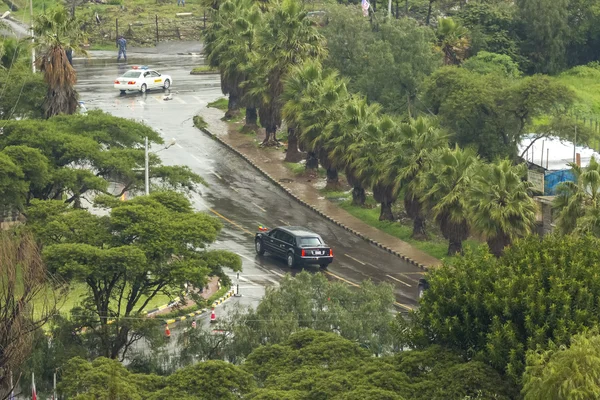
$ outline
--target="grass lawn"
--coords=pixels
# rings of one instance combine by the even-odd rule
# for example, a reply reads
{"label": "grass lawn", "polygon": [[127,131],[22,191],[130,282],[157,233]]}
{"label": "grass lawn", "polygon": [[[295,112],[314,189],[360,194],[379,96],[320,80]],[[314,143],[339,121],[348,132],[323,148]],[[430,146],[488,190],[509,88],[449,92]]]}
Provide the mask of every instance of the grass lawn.
{"label": "grass lawn", "polygon": [[[158,17],[159,41],[172,40],[199,40],[204,26],[204,14],[205,8],[200,4],[200,0],[186,0],[185,7],[177,7],[177,0],[108,0],[106,4],[90,3],[84,3],[76,8],[76,14],[88,23],[90,49],[105,50],[108,45],[113,50],[116,37],[116,27],[118,18],[119,34],[124,34],[128,41],[130,46],[153,45],[156,41],[156,18]],[[12,17],[29,25],[30,21],[28,0],[12,0],[20,9],[12,12]],[[33,0],[34,16],[63,3],[57,0]],[[0,5],[0,13],[10,9],[3,1]],[[191,13],[190,16],[176,16],[177,13]],[[95,17],[96,13],[100,18],[100,23],[96,22]]]}
{"label": "grass lawn", "polygon": [[[59,307],[58,311],[63,314],[67,314],[72,309],[80,304],[83,298],[87,293],[87,286],[83,283],[78,282],[76,283],[72,283],[69,290],[64,298],[59,301]],[[146,310],[150,310],[156,307],[169,303],[170,301],[169,297],[160,293],[152,299],[146,307]],[[141,299],[145,301],[145,298]]]}
{"label": "grass lawn", "polygon": [[[365,208],[359,207],[352,205],[351,194],[347,192],[328,191],[322,190],[321,193],[328,199],[335,202],[342,208],[351,214],[369,225],[389,234],[408,243],[422,251],[430,255],[439,259],[448,259],[447,252],[448,246],[448,242],[439,234],[431,223],[428,224],[428,232],[430,235],[430,239],[426,241],[420,241],[411,239],[412,229],[412,224],[397,222],[379,221],[380,207],[370,195],[367,199]],[[465,248],[475,248],[481,244],[477,240],[470,239],[462,243]]]}
{"label": "grass lawn", "polygon": [[216,69],[208,65],[201,65],[203,66],[199,66],[192,69],[191,74],[205,74],[212,73],[216,74],[220,72]]}
{"label": "grass lawn", "polygon": [[226,98],[220,98],[208,104],[207,103],[207,107],[212,108],[216,108],[223,111],[227,111],[228,107],[228,99]]}

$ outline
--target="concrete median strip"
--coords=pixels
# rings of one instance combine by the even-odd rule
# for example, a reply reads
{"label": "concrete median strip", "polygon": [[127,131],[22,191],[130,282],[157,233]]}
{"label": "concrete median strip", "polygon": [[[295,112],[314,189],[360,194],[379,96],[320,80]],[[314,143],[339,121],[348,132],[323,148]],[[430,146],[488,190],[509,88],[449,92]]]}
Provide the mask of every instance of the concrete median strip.
{"label": "concrete median strip", "polygon": [[[163,323],[169,325],[174,324],[178,322],[185,321],[186,319],[198,316],[210,310],[206,309],[201,309],[194,312],[181,316],[174,318],[163,320]],[[211,307],[215,307],[221,304],[231,297],[232,297],[234,293],[234,289],[232,288],[224,295],[212,303]],[[220,289],[220,282],[219,287]]]}
{"label": "concrete median strip", "polygon": [[428,269],[429,267],[400,253],[390,248],[367,237],[359,232],[352,229],[331,217],[327,215],[316,207],[306,202],[293,193],[289,188],[285,186],[257,165],[246,155],[232,146],[217,135],[214,134],[205,128],[197,128],[223,145],[246,161],[256,169],[260,173],[277,186],[286,192],[299,203],[307,207],[328,220],[368,242],[383,249],[389,253],[398,257],[407,262],[424,270]]}

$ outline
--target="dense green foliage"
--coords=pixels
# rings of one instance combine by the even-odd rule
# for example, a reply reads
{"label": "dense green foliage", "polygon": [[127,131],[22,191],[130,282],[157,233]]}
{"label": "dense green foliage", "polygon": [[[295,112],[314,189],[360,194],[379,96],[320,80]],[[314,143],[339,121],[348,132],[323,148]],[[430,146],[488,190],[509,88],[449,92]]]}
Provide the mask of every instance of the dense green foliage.
{"label": "dense green foliage", "polygon": [[[7,193],[3,200],[13,207],[21,209],[33,200],[61,199],[80,206],[87,195],[94,193],[114,194],[109,189],[109,182],[117,182],[120,186],[118,196],[127,191],[135,193],[143,190],[144,184],[144,138],[148,137],[151,143],[163,143],[162,138],[151,128],[132,121],[111,116],[99,111],[93,111],[85,115],[59,116],[46,120],[4,121],[3,133],[0,137],[0,177],[13,177],[9,180],[0,179],[0,193]],[[203,182],[202,178],[195,174],[187,167],[162,165],[157,155],[150,153],[150,178],[166,189],[192,190],[195,185]]]}
{"label": "dense green foliage", "polygon": [[230,335],[212,335],[201,330],[191,331],[182,339],[186,350],[183,354],[183,363],[188,363],[195,359],[226,359],[233,362],[241,362],[255,349],[261,345],[284,343],[293,332],[309,329],[333,332],[358,344],[363,348],[373,354],[388,354],[394,346],[393,316],[391,312],[394,303],[393,288],[387,284],[376,285],[369,281],[364,281],[360,288],[354,289],[341,282],[330,282],[322,275],[302,272],[294,277],[286,276],[277,288],[269,289],[256,309],[247,309],[232,310],[217,324],[218,328],[231,333]]}
{"label": "dense green foliage", "polygon": [[437,344],[457,350],[466,357],[483,360],[518,382],[525,368],[525,355],[527,350],[536,350],[538,345],[545,349],[550,339],[559,346],[568,344],[572,336],[598,324],[599,318],[596,307],[600,299],[600,276],[597,272],[600,246],[598,239],[587,237],[583,238],[550,236],[539,238],[530,236],[513,244],[500,259],[496,259],[486,252],[471,253],[430,273],[429,278],[430,287],[421,300],[421,306],[407,323],[410,328],[408,336],[409,343],[418,347]]}
{"label": "dense green foliage", "polygon": [[525,400],[550,399],[548,400],[587,399],[598,398],[600,394],[600,381],[597,372],[600,368],[600,337],[596,329],[584,334],[573,335],[569,347],[550,343],[549,349],[529,353],[527,357],[527,366],[524,378],[523,396]]}
{"label": "dense green foliage", "polygon": [[96,204],[107,210],[109,215],[102,216],[69,206],[61,201],[34,201],[27,210],[29,227],[44,245],[44,258],[50,271],[68,281],[74,280],[87,284],[88,292],[82,301],[83,307],[73,310],[74,318],[97,340],[93,345],[95,353],[110,358],[123,357],[132,343],[144,335],[144,331],[156,325],[142,318],[150,300],[160,292],[174,297],[174,290],[182,291],[186,282],[197,287],[204,287],[208,275],[224,276],[223,267],[240,270],[241,262],[238,256],[226,251],[206,249],[216,238],[221,226],[219,221],[205,214],[194,212],[189,201],[182,195],[172,192],[156,192],[148,196],[139,197],[123,202],[110,197],[98,198]]}
{"label": "dense green foliage", "polygon": [[424,351],[409,351],[386,357],[375,358],[356,344],[335,334],[308,330],[304,330],[288,337],[281,344],[264,346],[253,351],[241,367],[219,361],[205,361],[186,367],[167,377],[131,373],[116,361],[100,358],[90,363],[79,358],[72,359],[65,368],[59,390],[69,399],[83,400],[92,399],[158,399],[173,398],[191,400],[236,399],[308,400],[321,399],[343,400],[350,399],[400,400],[405,399],[425,400],[462,399],[469,395],[506,400],[512,398],[514,391],[493,369],[477,361],[466,362],[457,355],[435,345]]}

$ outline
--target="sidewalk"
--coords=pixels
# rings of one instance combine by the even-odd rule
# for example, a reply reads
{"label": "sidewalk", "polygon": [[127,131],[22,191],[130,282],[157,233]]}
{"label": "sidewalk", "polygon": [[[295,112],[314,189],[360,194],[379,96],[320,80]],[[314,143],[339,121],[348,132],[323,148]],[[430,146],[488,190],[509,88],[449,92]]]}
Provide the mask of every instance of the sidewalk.
{"label": "sidewalk", "polygon": [[[184,299],[186,304],[180,303],[172,306],[168,305],[164,308],[161,306],[158,311],[152,313],[152,318],[159,317],[162,315],[169,313],[175,309],[175,306],[180,309],[183,309],[192,306],[196,304],[193,300],[189,299]],[[219,277],[211,277],[207,285],[208,289],[207,290],[206,286],[200,296],[204,299],[208,299],[219,290]]]}
{"label": "sidewalk", "polygon": [[[212,108],[205,108],[200,113],[209,126],[205,132],[211,135],[245,159],[277,185],[281,187],[297,200],[343,228],[419,267],[424,269],[440,265],[441,261],[417,249],[405,242],[373,227],[353,216],[330,201],[324,198],[307,178],[298,177],[283,164],[285,153],[280,149],[261,149],[256,146],[255,135],[240,134],[237,130],[243,122],[229,124],[220,120],[223,115],[223,111]],[[261,141],[265,137],[259,134],[257,139]]]}

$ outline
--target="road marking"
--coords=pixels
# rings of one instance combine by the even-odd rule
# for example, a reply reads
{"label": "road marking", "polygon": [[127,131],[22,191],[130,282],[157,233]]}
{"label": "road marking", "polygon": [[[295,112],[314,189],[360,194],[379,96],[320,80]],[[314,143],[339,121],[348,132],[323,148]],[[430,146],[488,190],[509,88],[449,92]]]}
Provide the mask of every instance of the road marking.
{"label": "road marking", "polygon": [[252,202],[253,205],[264,212],[265,212],[267,211],[263,208],[257,205],[256,203]]}
{"label": "road marking", "polygon": [[179,144],[179,143],[175,143],[176,146],[180,148],[182,148],[184,147]]}
{"label": "road marking", "polygon": [[234,187],[232,187],[230,186],[231,189],[238,193],[239,193],[238,189],[237,189]]}
{"label": "road marking", "polygon": [[289,226],[291,225],[287,222],[280,219],[279,220],[280,222],[288,226]]}
{"label": "road marking", "polygon": [[422,275],[426,273],[421,271],[420,271],[418,272],[405,272],[402,274],[406,275],[413,274],[418,274]]}
{"label": "road marking", "polygon": [[410,281],[417,283],[418,283],[418,280],[410,277],[404,274],[404,273],[400,273],[398,274],[409,280]]}
{"label": "road marking", "polygon": [[147,105],[146,104],[144,101],[140,100],[138,100],[138,103],[143,106]]}
{"label": "road marking", "polygon": [[395,302],[394,304],[409,311],[412,311],[413,309],[413,308],[407,305],[399,303],[400,302]]}
{"label": "road marking", "polygon": [[210,172],[214,175],[219,179],[222,180],[224,179],[215,172],[213,171]]}
{"label": "road marking", "polygon": [[252,259],[251,258],[239,253],[235,253],[241,257],[246,259],[254,263],[255,261],[256,260]]}
{"label": "road marking", "polygon": [[328,271],[323,271],[327,274],[333,277],[342,281],[355,287],[360,287],[360,285],[345,279]]}
{"label": "road marking", "polygon": [[192,154],[191,153],[191,157],[192,157],[197,161],[200,163],[202,163],[202,162],[199,158]]}
{"label": "road marking", "polygon": [[197,96],[191,96],[195,99],[200,103],[207,103],[205,102],[207,101],[203,100]]}
{"label": "road marking", "polygon": [[223,219],[231,224],[235,226],[244,232],[252,236],[254,236],[254,234],[241,226],[233,221],[225,217],[216,211],[211,208],[209,208],[207,207],[209,211],[210,211],[219,217]]}
{"label": "road marking", "polygon": [[390,275],[385,275],[388,277],[391,279],[392,279],[409,287],[411,287],[413,286],[405,282]]}
{"label": "road marking", "polygon": [[365,263],[347,254],[343,254],[347,257],[363,265],[367,265]]}
{"label": "road marking", "polygon": [[159,98],[160,97],[151,96],[152,100],[153,99],[158,103],[162,103],[161,99],[160,101]]}
{"label": "road marking", "polygon": [[187,104],[186,102],[178,97],[174,97],[172,98],[181,104]]}
{"label": "road marking", "polygon": [[269,270],[269,271],[278,276],[283,278],[284,276],[284,275],[278,272],[273,270]]}

